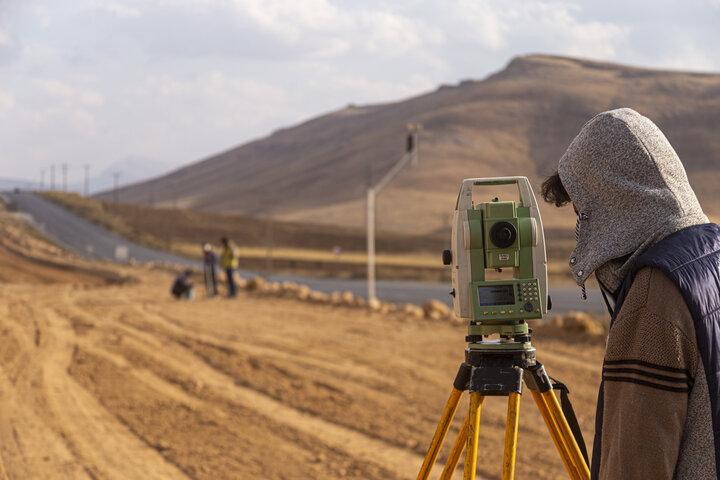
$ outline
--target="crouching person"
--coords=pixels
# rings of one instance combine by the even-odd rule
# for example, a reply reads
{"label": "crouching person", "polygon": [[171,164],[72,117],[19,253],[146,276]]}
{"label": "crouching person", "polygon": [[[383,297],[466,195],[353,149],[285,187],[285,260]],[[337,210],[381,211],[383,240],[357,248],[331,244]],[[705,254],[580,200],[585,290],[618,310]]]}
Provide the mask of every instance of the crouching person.
{"label": "crouching person", "polygon": [[190,300],[194,299],[194,288],[193,284],[189,282],[189,278],[192,274],[192,270],[186,270],[177,275],[172,285],[171,290],[172,295],[177,299],[185,299]]}

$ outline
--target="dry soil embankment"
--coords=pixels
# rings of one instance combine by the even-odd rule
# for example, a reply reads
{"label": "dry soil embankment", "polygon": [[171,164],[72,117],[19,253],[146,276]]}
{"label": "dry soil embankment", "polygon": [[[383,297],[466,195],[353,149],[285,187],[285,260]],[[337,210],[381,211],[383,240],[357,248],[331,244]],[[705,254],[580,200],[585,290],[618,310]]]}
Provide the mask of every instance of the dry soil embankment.
{"label": "dry soil embankment", "polygon": [[[310,478],[401,479],[415,476],[463,356],[465,327],[447,322],[380,314],[341,306],[323,305],[243,290],[236,300],[217,298],[178,303],[168,296],[171,273],[147,268],[112,267],[120,277],[133,277],[136,281],[110,284],[101,276],[71,272],[42,264],[36,274],[6,279],[0,285],[0,455],[7,478],[131,479]],[[540,357],[552,374],[569,384],[585,435],[590,435],[602,353],[600,336],[567,336],[561,329],[537,328],[535,337]],[[523,397],[517,468],[519,477],[556,479],[564,475],[561,462],[529,394]],[[499,477],[506,406],[503,399],[489,399],[483,409],[479,471],[486,478]],[[26,259],[0,248],[0,260],[20,271]],[[464,399],[450,436],[456,433],[467,405]]]}

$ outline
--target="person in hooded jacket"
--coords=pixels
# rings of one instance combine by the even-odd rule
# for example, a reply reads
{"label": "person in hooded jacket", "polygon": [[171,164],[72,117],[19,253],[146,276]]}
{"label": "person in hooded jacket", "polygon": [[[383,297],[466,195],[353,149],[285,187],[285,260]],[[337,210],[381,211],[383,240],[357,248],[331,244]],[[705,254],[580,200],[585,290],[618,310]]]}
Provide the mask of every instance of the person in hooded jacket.
{"label": "person in hooded jacket", "polygon": [[709,222],[690,186],[680,159],[659,128],[650,120],[627,107],[598,114],[585,124],[560,160],[557,172],[543,182],[543,198],[559,207],[571,202],[577,215],[576,244],[568,264],[585,297],[584,282],[594,273],[608,302],[611,317],[598,400],[591,470],[592,479],[720,479],[720,294],[720,226]]}

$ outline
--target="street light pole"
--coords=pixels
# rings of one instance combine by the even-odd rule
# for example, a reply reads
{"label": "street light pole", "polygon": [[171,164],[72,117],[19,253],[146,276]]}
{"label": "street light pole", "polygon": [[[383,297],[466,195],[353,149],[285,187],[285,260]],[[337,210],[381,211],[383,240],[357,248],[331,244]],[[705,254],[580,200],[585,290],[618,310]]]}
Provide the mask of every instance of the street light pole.
{"label": "street light pole", "polygon": [[375,268],[375,200],[376,190],[372,187],[367,190],[367,274],[368,296],[368,302],[376,299],[376,288],[375,281],[376,277]]}
{"label": "street light pole", "polygon": [[401,158],[385,175],[375,186],[371,186],[367,191],[367,273],[368,295],[368,302],[377,300],[376,291],[375,247],[375,202],[376,196],[398,173],[407,163],[408,161],[412,161],[412,166],[417,165],[417,132],[421,129],[421,124],[408,124],[408,141],[405,154]]}

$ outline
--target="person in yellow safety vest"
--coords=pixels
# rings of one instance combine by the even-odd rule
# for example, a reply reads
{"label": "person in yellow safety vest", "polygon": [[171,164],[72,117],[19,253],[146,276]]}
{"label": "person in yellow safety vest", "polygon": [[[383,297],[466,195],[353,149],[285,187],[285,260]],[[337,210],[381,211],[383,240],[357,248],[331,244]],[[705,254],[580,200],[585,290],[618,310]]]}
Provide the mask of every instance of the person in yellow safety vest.
{"label": "person in yellow safety vest", "polygon": [[223,251],[221,256],[220,263],[221,268],[225,270],[228,284],[228,296],[231,298],[235,297],[237,293],[237,288],[234,279],[234,271],[238,266],[238,259],[234,242],[229,241],[227,237],[222,237],[221,242],[223,247]]}

